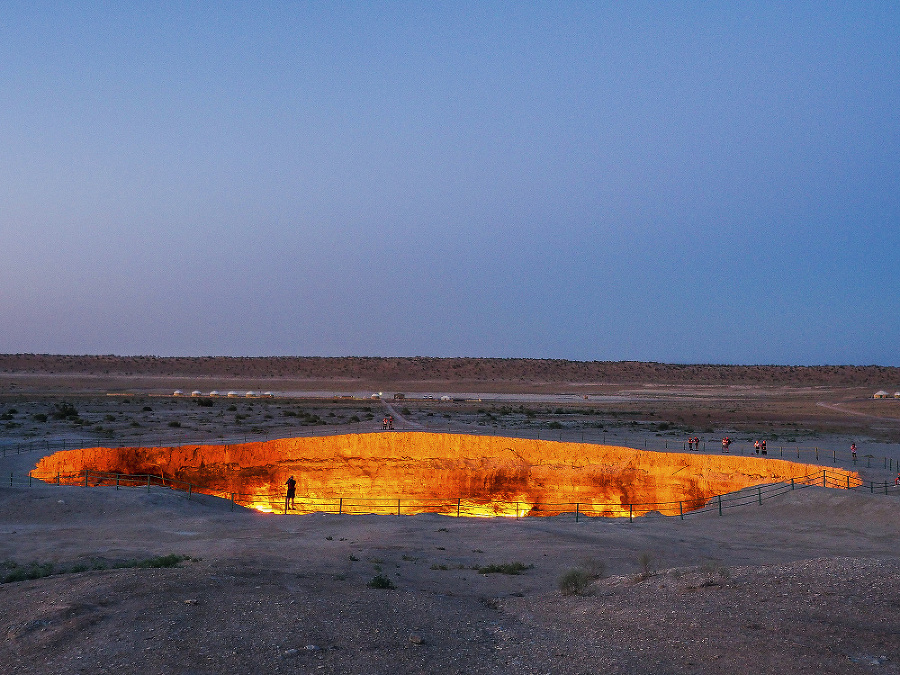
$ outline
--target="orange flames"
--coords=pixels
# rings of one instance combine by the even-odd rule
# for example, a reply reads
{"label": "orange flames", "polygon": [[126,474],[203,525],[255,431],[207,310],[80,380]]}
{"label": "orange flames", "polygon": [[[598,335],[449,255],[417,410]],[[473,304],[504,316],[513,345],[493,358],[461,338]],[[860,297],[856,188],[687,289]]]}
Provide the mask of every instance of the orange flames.
{"label": "orange flames", "polygon": [[[768,458],[655,452],[619,447],[510,438],[411,432],[286,439],[234,445],[133,448],[91,448],[59,452],[42,459],[31,474],[39,480],[82,482],[85,470],[115,474],[148,474],[191,484],[194,491],[231,497],[239,504],[264,512],[284,512],[286,481],[291,474],[298,480],[294,513],[318,512],[409,514],[429,512],[469,516],[499,516],[554,515],[579,509],[583,515],[638,516],[654,510],[671,516],[704,506],[711,497],[753,486],[821,473],[821,467]],[[830,473],[858,482],[858,474],[830,468]]]}

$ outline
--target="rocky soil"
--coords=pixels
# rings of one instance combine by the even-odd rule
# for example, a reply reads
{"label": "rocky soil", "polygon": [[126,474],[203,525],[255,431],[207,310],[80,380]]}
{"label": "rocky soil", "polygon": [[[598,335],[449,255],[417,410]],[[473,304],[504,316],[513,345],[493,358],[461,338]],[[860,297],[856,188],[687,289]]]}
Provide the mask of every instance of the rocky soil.
{"label": "rocky soil", "polygon": [[[809,488],[754,506],[684,519],[646,518],[632,524],[612,519],[532,518],[527,520],[325,515],[282,517],[237,510],[211,497],[188,499],[169,490],[46,487],[0,489],[0,560],[10,562],[108,567],[0,584],[0,673],[248,673],[752,673],[900,673],[900,516],[900,498]],[[573,568],[605,572],[576,595],[562,595],[557,580]],[[172,553],[190,557],[174,568],[114,568],[130,560],[145,560]],[[516,561],[526,568],[517,575],[486,571]],[[394,588],[369,587],[375,577],[388,580]]]}

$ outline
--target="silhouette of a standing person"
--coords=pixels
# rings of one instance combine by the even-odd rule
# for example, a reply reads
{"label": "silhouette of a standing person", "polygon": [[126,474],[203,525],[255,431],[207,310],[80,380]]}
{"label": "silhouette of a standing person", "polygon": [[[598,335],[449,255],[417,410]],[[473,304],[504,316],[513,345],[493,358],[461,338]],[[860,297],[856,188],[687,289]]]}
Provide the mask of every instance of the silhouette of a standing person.
{"label": "silhouette of a standing person", "polygon": [[296,482],[292,474],[286,482],[287,489],[285,503],[285,511],[294,509],[295,505],[295,498]]}

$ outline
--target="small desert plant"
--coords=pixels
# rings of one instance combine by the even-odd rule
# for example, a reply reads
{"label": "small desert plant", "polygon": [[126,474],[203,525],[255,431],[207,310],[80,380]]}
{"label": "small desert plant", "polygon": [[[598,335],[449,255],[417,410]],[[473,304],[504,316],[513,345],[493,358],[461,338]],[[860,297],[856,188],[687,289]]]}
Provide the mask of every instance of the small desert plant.
{"label": "small desert plant", "polygon": [[656,575],[655,562],[655,558],[653,554],[645,551],[639,554],[637,561],[639,565],[640,571],[637,576],[637,581],[643,581],[651,577]]}
{"label": "small desert plant", "polygon": [[587,571],[581,568],[574,568],[568,570],[562,574],[558,580],[558,586],[563,595],[583,595],[594,579]]}
{"label": "small desert plant", "polygon": [[513,563],[494,564],[478,567],[477,570],[480,574],[485,574],[498,573],[510,575],[518,575],[527,570],[533,568],[533,565],[526,565],[520,562],[511,562]]}
{"label": "small desert plant", "polygon": [[168,568],[175,567],[183,561],[191,559],[187,556],[175,554],[168,555],[140,560],[130,560],[124,563],[114,565],[117,568],[141,568],[145,569]]}
{"label": "small desert plant", "polygon": [[563,595],[583,595],[593,581],[602,578],[605,574],[605,563],[592,558],[584,561],[579,567],[568,570],[561,575],[558,581],[558,586]]}
{"label": "small desert plant", "polygon": [[392,589],[397,588],[391,580],[391,579],[381,574],[378,574],[371,579],[367,584],[368,587],[378,589]]}

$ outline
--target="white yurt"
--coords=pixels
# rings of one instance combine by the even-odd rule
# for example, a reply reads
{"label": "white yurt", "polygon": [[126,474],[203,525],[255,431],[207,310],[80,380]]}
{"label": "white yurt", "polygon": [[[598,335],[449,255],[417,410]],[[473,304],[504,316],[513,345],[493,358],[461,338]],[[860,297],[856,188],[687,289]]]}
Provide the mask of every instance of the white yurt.
{"label": "white yurt", "polygon": [[249,391],[244,395],[248,398],[252,398],[257,396],[256,392],[254,391]]}
{"label": "white yurt", "polygon": [[191,394],[192,397],[198,397],[202,396],[202,392],[199,390],[193,390]]}
{"label": "white yurt", "polygon": [[214,390],[210,392],[209,396],[212,397],[219,396],[221,395],[219,391],[215,390]]}
{"label": "white yurt", "polygon": [[900,391],[898,391],[894,393],[894,398],[899,399],[900,399]]}
{"label": "white yurt", "polygon": [[181,396],[185,393],[182,390],[178,389],[173,392],[173,396]]}
{"label": "white yurt", "polygon": [[873,398],[878,399],[888,398],[889,396],[888,392],[884,390],[879,390],[874,394]]}

